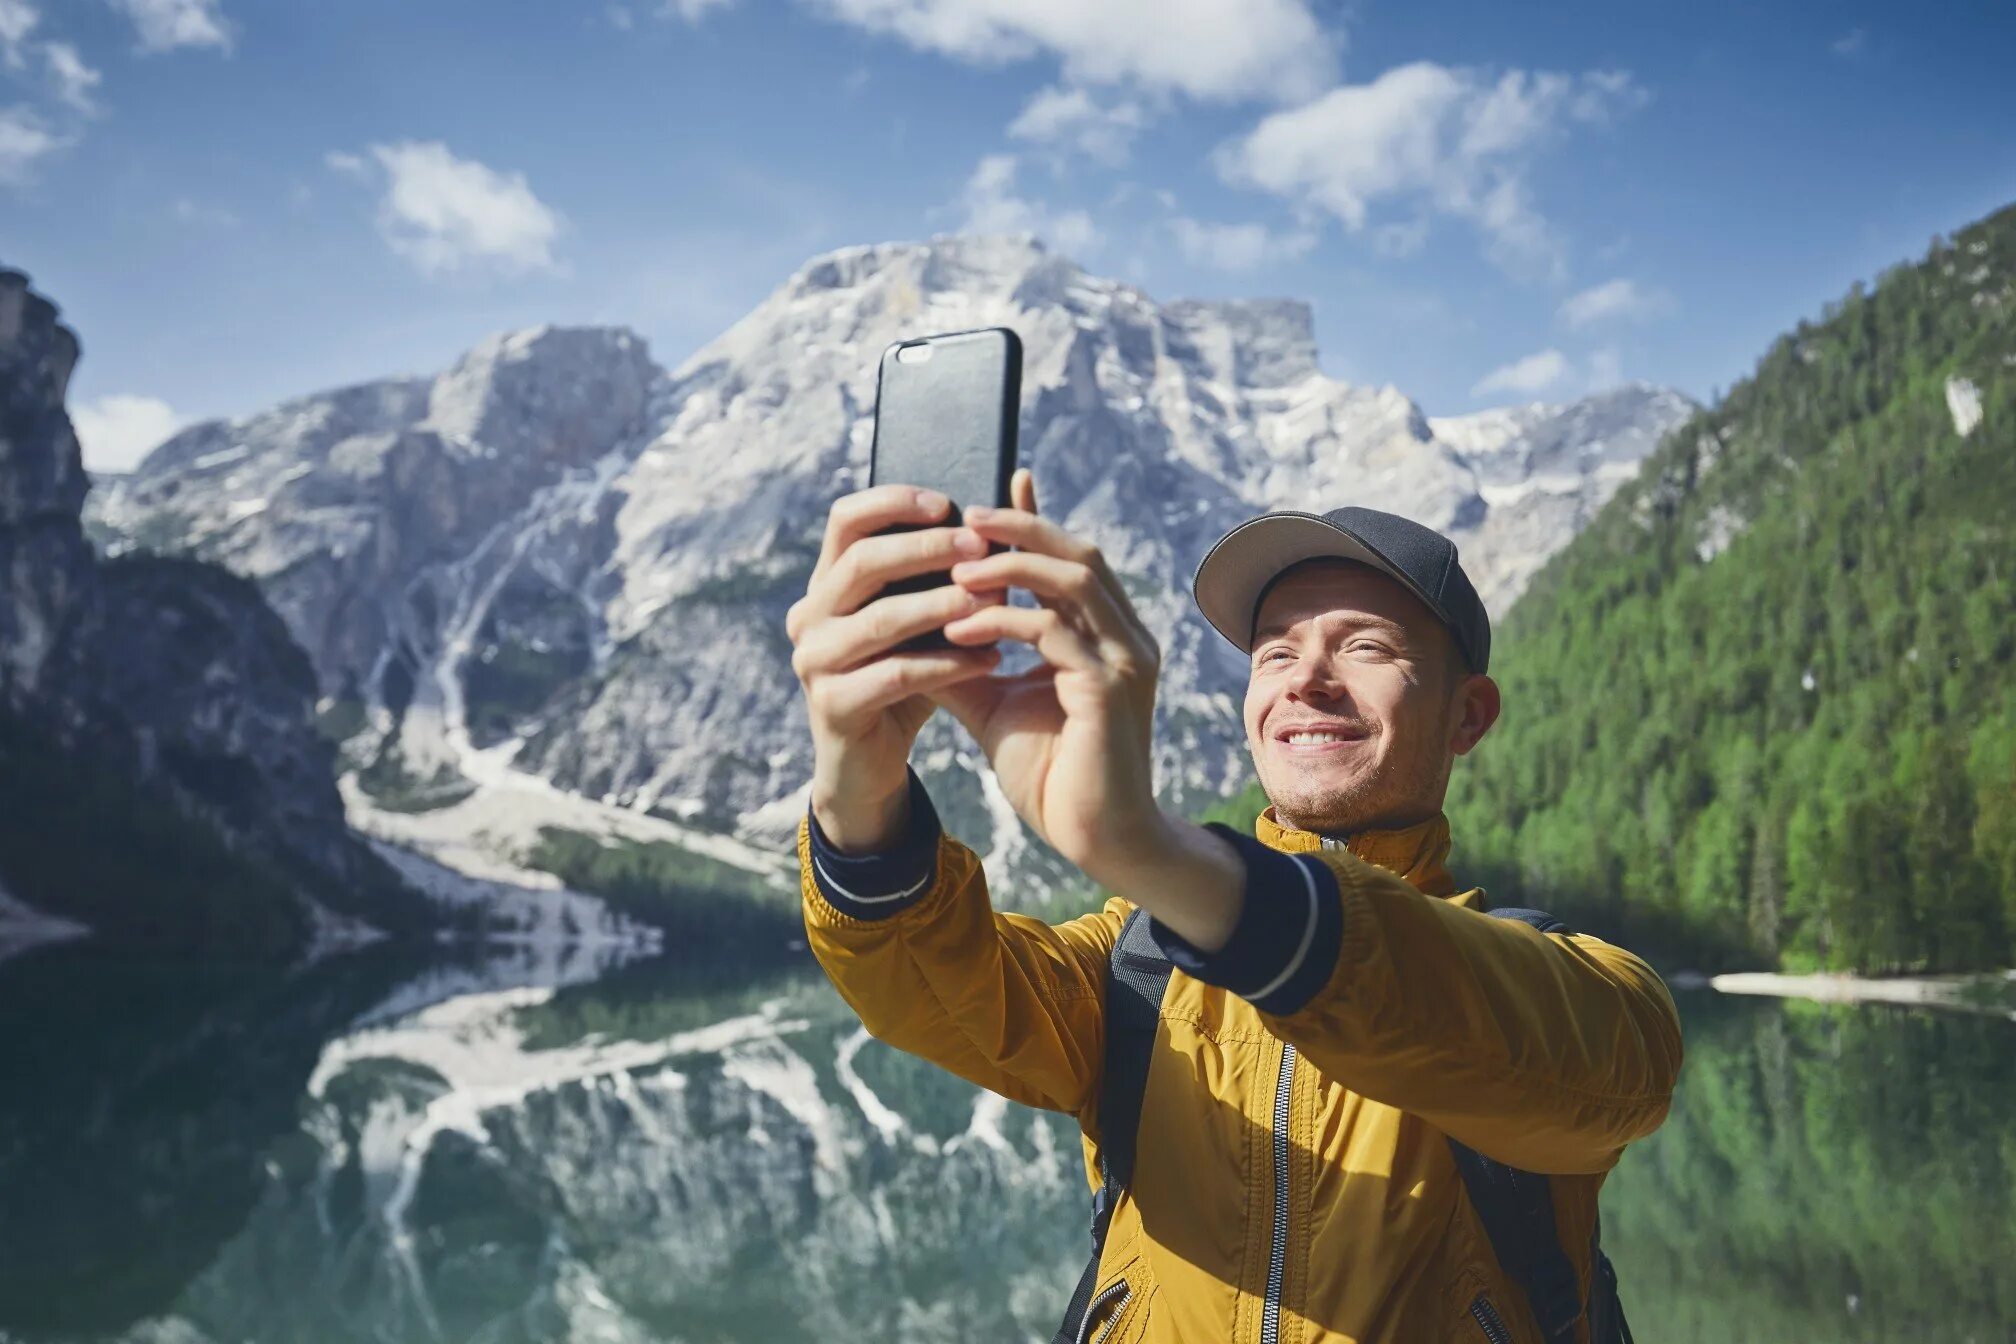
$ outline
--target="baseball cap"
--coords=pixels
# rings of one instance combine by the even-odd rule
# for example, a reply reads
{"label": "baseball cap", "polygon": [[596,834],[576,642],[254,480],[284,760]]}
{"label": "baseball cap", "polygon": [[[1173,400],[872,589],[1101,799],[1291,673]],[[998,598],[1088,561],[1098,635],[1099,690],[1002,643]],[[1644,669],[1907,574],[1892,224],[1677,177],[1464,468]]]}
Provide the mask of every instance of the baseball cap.
{"label": "baseball cap", "polygon": [[1242,651],[1250,652],[1252,631],[1260,600],[1269,584],[1289,567],[1309,559],[1336,558],[1366,563],[1402,583],[1449,628],[1469,668],[1480,674],[1488,669],[1491,639],[1490,618],[1460,562],[1456,545],[1436,531],[1395,514],[1349,505],[1321,515],[1296,511],[1275,511],[1249,520],[1228,532],[1207,553],[1194,579],[1193,592],[1200,610],[1215,629]]}

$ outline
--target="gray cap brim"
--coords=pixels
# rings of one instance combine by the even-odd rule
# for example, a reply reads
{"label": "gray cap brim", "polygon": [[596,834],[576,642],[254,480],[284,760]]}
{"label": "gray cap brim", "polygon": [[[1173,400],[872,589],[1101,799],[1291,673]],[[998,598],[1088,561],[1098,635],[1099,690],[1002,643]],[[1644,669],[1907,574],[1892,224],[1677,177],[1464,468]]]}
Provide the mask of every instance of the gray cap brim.
{"label": "gray cap brim", "polygon": [[1193,595],[1203,615],[1217,631],[1243,652],[1249,652],[1258,602],[1268,584],[1286,569],[1305,560],[1332,558],[1360,561],[1398,580],[1446,623],[1448,616],[1409,578],[1364,541],[1346,529],[1318,515],[1278,511],[1250,520],[1227,533],[1206,556],[1193,583]]}

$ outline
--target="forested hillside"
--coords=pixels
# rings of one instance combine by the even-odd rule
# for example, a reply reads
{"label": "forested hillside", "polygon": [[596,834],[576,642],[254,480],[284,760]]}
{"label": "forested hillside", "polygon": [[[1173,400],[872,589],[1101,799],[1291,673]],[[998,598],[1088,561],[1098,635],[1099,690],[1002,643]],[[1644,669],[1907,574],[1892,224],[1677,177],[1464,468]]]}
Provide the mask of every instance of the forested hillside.
{"label": "forested hillside", "polygon": [[1506,899],[1565,908],[1604,926],[1682,934],[1696,956],[1874,970],[2008,966],[2016,923],[2016,207],[1933,244],[1922,263],[1898,267],[1776,343],[1749,379],[1669,438],[1583,534],[1546,565],[1504,625],[1498,675],[1506,707],[1499,727],[1457,771],[1450,803],[1459,870]]}
{"label": "forested hillside", "polygon": [[[1669,437],[1587,528],[1544,567],[1501,626],[1493,671],[1505,694],[1501,723],[1454,774],[1449,802],[1458,878],[1487,887],[1496,903],[1531,904],[1706,966],[1743,963],[1888,971],[2010,966],[2016,925],[2016,207],[1964,230],[1777,341],[1749,378]],[[1266,801],[1255,786],[1211,814],[1244,825]]]}

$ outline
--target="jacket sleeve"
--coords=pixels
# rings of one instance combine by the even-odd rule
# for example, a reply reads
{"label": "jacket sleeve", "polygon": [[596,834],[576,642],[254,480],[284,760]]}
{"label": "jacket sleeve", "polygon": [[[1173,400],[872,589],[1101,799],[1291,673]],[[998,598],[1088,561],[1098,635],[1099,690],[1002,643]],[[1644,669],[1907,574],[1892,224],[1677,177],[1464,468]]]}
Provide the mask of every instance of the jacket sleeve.
{"label": "jacket sleeve", "polygon": [[1166,955],[1187,973],[1248,998],[1278,1035],[1330,1079],[1373,1099],[1415,1114],[1486,1156],[1540,1173],[1596,1174],[1612,1167],[1626,1144],[1653,1132],[1667,1114],[1683,1051],[1677,1013],[1665,985],[1640,958],[1592,936],[1542,933],[1521,921],[1497,918],[1418,891],[1403,879],[1339,849],[1288,856],[1224,828],[1246,863],[1246,884],[1240,921],[1224,948],[1207,956],[1158,924],[1153,928]]}
{"label": "jacket sleeve", "polygon": [[993,912],[980,862],[970,849],[943,833],[927,794],[912,774],[912,827],[894,852],[864,857],[845,857],[832,848],[808,813],[798,837],[803,909],[810,948],[839,992],[872,1035],[1010,1099],[1046,1109],[1083,1114],[1096,1096],[1103,1051],[1103,987],[1106,963],[1126,908],[1114,899],[1101,911],[1055,926],[1024,915]]}

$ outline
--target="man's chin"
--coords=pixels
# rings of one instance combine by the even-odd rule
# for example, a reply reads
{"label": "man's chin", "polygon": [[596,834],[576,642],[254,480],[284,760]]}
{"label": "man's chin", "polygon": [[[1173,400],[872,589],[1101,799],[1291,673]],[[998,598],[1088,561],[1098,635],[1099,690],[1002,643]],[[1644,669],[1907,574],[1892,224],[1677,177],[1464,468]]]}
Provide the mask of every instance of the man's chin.
{"label": "man's chin", "polygon": [[1355,790],[1306,790],[1286,789],[1278,791],[1269,789],[1268,793],[1275,807],[1276,816],[1284,823],[1303,830],[1338,833],[1358,830],[1376,809],[1372,806],[1376,801]]}

